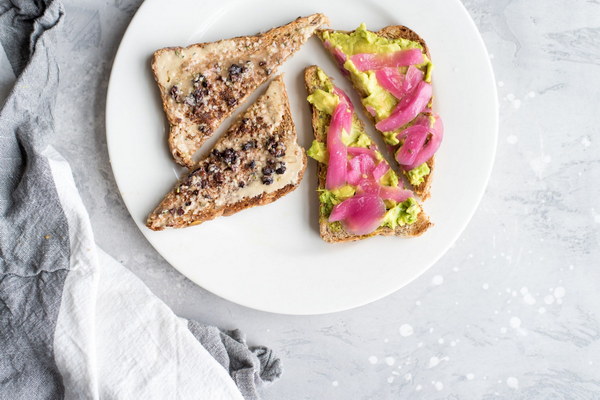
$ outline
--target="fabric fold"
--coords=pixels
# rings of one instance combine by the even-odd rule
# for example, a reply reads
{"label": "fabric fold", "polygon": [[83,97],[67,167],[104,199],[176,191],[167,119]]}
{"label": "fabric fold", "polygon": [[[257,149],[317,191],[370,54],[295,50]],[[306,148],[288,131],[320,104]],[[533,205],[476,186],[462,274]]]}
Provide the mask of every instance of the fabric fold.
{"label": "fabric fold", "polygon": [[179,318],[132,273],[96,246],[87,212],[75,185],[69,164],[48,143],[54,132],[55,103],[59,80],[59,70],[54,52],[64,11],[59,1],[12,0],[11,4],[0,6],[0,42],[18,79],[0,111],[0,332],[2,339],[0,350],[0,398],[21,399],[125,399],[134,398],[157,399],[259,399],[258,388],[281,374],[280,362],[268,348],[248,348],[240,331],[226,332]]}

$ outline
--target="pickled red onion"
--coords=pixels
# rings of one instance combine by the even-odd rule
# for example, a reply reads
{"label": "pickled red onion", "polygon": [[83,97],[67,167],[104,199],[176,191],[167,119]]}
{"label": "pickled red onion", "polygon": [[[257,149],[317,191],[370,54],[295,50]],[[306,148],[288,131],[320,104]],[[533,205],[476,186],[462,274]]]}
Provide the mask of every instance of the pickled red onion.
{"label": "pickled red onion", "polygon": [[377,181],[387,173],[387,172],[390,168],[386,161],[380,161],[377,165],[373,170],[372,175],[373,173],[373,178]]}
{"label": "pickled red onion", "polygon": [[418,154],[421,150],[427,138],[429,132],[428,119],[424,118],[427,125],[421,124],[418,123],[408,128],[398,135],[398,138],[404,141],[402,145],[395,154],[396,159],[400,165],[409,165],[413,163]]}
{"label": "pickled red onion", "polygon": [[423,55],[420,49],[408,49],[390,53],[382,54],[362,53],[351,56],[350,59],[359,71],[377,70],[386,67],[397,67],[414,65],[423,63]]}
{"label": "pickled red onion", "polygon": [[[374,154],[372,151],[368,150],[368,152],[361,153],[355,156],[348,161],[347,174],[347,182],[350,184],[355,186],[358,185],[361,180],[365,178],[371,178],[375,169]],[[358,148],[350,148],[354,150],[348,152],[354,152]]]}
{"label": "pickled red onion", "polygon": [[346,178],[348,183],[354,186],[358,185],[362,177],[362,174],[360,168],[360,160],[355,157],[348,161],[347,168],[347,176]]}
{"label": "pickled red onion", "polygon": [[429,160],[435,153],[438,149],[440,145],[443,138],[444,130],[443,124],[441,119],[438,115],[434,115],[435,121],[433,125],[429,130],[431,136],[428,142],[424,145],[415,158],[411,164],[403,167],[406,170],[410,170],[415,168],[421,165]]}
{"label": "pickled red onion", "polygon": [[352,114],[346,104],[340,102],[336,107],[333,113],[327,136],[327,148],[329,155],[328,165],[326,179],[326,188],[331,190],[343,185],[346,183],[347,165],[347,148],[343,143],[341,139],[342,129],[351,124]]}
{"label": "pickled red onion", "polygon": [[352,112],[354,111],[354,107],[350,99],[346,93],[341,89],[337,87],[334,87],[333,92],[339,97],[340,101],[346,103],[346,104]]}
{"label": "pickled red onion", "polygon": [[376,77],[380,85],[398,99],[401,99],[413,90],[423,79],[424,73],[415,67],[414,66],[410,66],[405,75],[401,74],[398,68],[389,67],[380,69],[375,72]]}
{"label": "pickled red onion", "polygon": [[375,158],[375,152],[372,150],[367,148],[359,147],[348,147],[348,154],[355,156],[357,155],[364,154],[371,156],[373,158]]}
{"label": "pickled red onion", "polygon": [[382,199],[387,200],[393,200],[398,203],[402,203],[409,198],[414,196],[412,190],[402,189],[398,187],[394,187],[382,186],[380,189],[379,195]]}
{"label": "pickled red onion", "polygon": [[329,222],[341,221],[346,231],[356,235],[363,235],[371,233],[379,226],[385,214],[386,210],[385,204],[379,196],[370,194],[360,194],[346,200],[335,206],[333,208],[329,218]]}
{"label": "pickled red onion", "polygon": [[361,193],[373,194],[374,195],[379,195],[381,187],[377,182],[372,179],[366,178],[361,180],[358,184]]}
{"label": "pickled red onion", "polygon": [[415,89],[409,94],[404,97],[398,104],[395,109],[389,117],[377,123],[376,127],[379,131],[386,132],[392,131],[405,125],[412,120],[426,107],[430,100],[432,95],[432,86],[422,80]]}

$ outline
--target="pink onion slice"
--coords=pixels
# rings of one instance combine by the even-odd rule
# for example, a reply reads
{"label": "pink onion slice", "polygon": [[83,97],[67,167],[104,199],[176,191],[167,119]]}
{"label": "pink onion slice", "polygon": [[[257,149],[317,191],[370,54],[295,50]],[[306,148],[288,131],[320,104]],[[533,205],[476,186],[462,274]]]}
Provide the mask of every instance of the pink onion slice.
{"label": "pink onion slice", "polygon": [[410,66],[405,76],[401,74],[398,68],[391,68],[389,67],[380,69],[375,72],[378,83],[385,89],[398,99],[401,99],[417,87],[417,86],[423,79],[424,73],[415,67],[414,66]]}
{"label": "pink onion slice", "polygon": [[375,73],[378,82],[383,88],[389,92],[398,99],[401,99],[407,92],[405,86],[405,77],[400,72],[398,68],[392,67],[387,67],[377,70]]}
{"label": "pink onion slice", "polygon": [[428,104],[432,95],[432,86],[422,80],[415,89],[408,95],[403,98],[398,104],[390,116],[376,124],[377,129],[382,132],[388,132],[399,128],[405,125],[415,118]]}
{"label": "pink onion slice", "polygon": [[407,93],[413,90],[424,78],[425,73],[414,66],[410,66],[406,73],[405,79],[406,91]]}
{"label": "pink onion slice", "polygon": [[375,109],[371,106],[366,106],[367,113],[368,111],[370,115],[374,117],[376,114],[376,113]]}
{"label": "pink onion slice", "polygon": [[348,154],[354,156],[365,154],[371,156],[372,158],[376,158],[375,153],[372,149],[365,148],[361,147],[348,147]]}
{"label": "pink onion slice", "polygon": [[415,168],[421,165],[429,160],[435,153],[438,150],[443,138],[444,132],[444,127],[441,119],[438,115],[434,115],[435,122],[429,131],[431,135],[428,142],[424,145],[411,164],[403,167],[406,170],[410,170]]}
{"label": "pink onion slice", "polygon": [[393,200],[397,202],[397,203],[401,203],[408,199],[408,198],[413,197],[413,193],[411,190],[403,189],[396,187],[392,187],[382,186],[379,193],[380,197],[385,200]]}
{"label": "pink onion slice", "polygon": [[352,115],[348,108],[344,103],[340,102],[336,107],[333,113],[327,136],[327,148],[329,155],[328,165],[326,179],[326,189],[331,190],[343,185],[346,183],[347,165],[347,148],[341,140],[342,128],[347,125],[347,121]]}
{"label": "pink onion slice", "polygon": [[[347,179],[348,183],[355,186],[358,185],[361,180],[367,178],[371,178],[373,174],[373,171],[375,168],[374,154],[371,150],[371,153],[362,153],[355,156],[347,162]],[[357,148],[352,148],[354,152]]]}
{"label": "pink onion slice", "polygon": [[373,171],[375,167],[375,162],[373,158],[369,155],[365,154],[361,154],[361,155],[354,157],[359,160],[360,169],[361,173],[362,174],[368,177],[372,176]]}
{"label": "pink onion slice", "polygon": [[329,218],[329,222],[341,221],[345,229],[350,233],[357,235],[365,235],[373,232],[380,224],[386,212],[386,208],[382,199],[378,195],[364,194],[359,194],[342,202],[334,207]]}
{"label": "pink onion slice", "polygon": [[418,123],[408,128],[398,135],[398,139],[405,141],[395,154],[396,159],[400,165],[409,165],[413,163],[418,154],[421,150],[427,138],[429,131],[429,122],[427,118],[424,118],[426,125]]}
{"label": "pink onion slice", "polygon": [[362,175],[360,165],[360,160],[356,157],[354,157],[348,161],[347,166],[347,182],[353,186],[357,186],[362,178]]}
{"label": "pink onion slice", "polygon": [[408,49],[390,53],[380,54],[362,53],[351,56],[350,59],[359,71],[377,70],[386,67],[397,67],[414,65],[423,63],[423,55],[420,49]]}
{"label": "pink onion slice", "polygon": [[334,87],[334,93],[339,97],[340,101],[346,103],[346,104],[352,112],[353,110],[354,112],[354,107],[350,99],[346,93],[341,89],[337,87]]}
{"label": "pink onion slice", "polygon": [[363,178],[358,184],[361,193],[373,194],[374,195],[379,195],[381,187],[377,182],[372,179],[368,178]]}
{"label": "pink onion slice", "polygon": [[378,180],[385,175],[390,168],[387,162],[381,160],[374,169],[373,172],[373,177],[376,181],[380,181]]}

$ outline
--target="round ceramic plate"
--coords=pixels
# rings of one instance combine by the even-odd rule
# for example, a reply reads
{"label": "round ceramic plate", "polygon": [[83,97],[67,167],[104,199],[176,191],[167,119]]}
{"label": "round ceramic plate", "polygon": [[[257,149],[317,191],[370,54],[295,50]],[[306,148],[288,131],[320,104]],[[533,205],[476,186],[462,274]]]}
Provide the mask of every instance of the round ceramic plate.
{"label": "round ceramic plate", "polygon": [[[107,98],[107,138],[112,168],[126,206],[146,238],[169,263],[194,282],[217,295],[247,307],[286,314],[316,314],[334,312],[366,304],[394,292],[418,277],[438,260],[456,240],[472,216],[484,192],[494,160],[497,137],[497,96],[489,57],[476,27],[459,0],[389,0],[367,1],[329,0],[277,1],[264,0],[207,2],[194,0],[146,0],[133,19],[122,41],[114,63]],[[166,140],[167,125],[150,68],[150,57],[155,50],[169,46],[180,46],[257,33],[316,12],[326,13],[334,29],[352,30],[364,21],[372,31],[388,25],[407,25],[426,39],[436,67],[433,74],[435,107],[444,120],[445,137],[437,156],[432,196],[423,206],[436,225],[419,238],[376,237],[354,243],[328,244],[321,240],[317,226],[316,163],[310,159],[304,179],[298,189],[272,204],[247,210],[186,229],[154,232],[144,226],[146,216],[173,186],[182,171],[171,159]],[[302,70],[313,63],[321,66],[344,90],[353,91],[314,36],[278,70],[284,74],[300,145],[308,147],[313,138]],[[228,119],[203,149],[209,148],[228,125]],[[245,109],[264,89],[264,84],[241,109]]]}

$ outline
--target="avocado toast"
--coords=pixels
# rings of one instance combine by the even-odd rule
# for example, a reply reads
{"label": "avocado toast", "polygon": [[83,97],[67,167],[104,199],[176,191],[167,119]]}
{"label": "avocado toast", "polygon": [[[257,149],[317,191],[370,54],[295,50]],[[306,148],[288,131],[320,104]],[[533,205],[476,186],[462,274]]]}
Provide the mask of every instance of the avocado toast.
{"label": "avocado toast", "polygon": [[401,181],[378,151],[375,144],[364,131],[364,126],[354,112],[350,101],[340,89],[333,86],[331,79],[318,67],[312,66],[305,69],[305,82],[308,94],[308,100],[312,105],[312,122],[315,139],[307,154],[318,161],[318,188],[320,204],[319,215],[320,235],[326,242],[341,242],[354,241],[377,235],[409,237],[421,235],[432,225],[428,217],[423,211],[410,190],[403,189]]}
{"label": "avocado toast", "polygon": [[279,65],[300,48],[303,43],[322,25],[328,23],[327,17],[321,14],[315,14],[310,16],[297,19],[289,24],[275,28],[261,34],[192,45],[187,47],[172,47],[156,50],[152,60],[152,69],[159,88],[164,110],[170,126],[168,138],[169,147],[176,162],[189,168],[194,165],[193,157],[196,152],[230,114],[243,103],[248,96],[252,93],[274,73]]}
{"label": "avocado toast", "polygon": [[435,163],[434,154],[440,145],[443,135],[443,126],[440,118],[432,110],[432,98],[431,75],[433,66],[427,45],[421,37],[407,27],[401,26],[389,26],[377,32],[369,32],[363,24],[353,32],[326,30],[318,30],[317,34],[355,88],[361,97],[361,103],[386,142],[392,148],[396,160],[418,196],[425,201],[430,195],[430,189]]}
{"label": "avocado toast", "polygon": [[291,116],[287,95],[282,77],[278,76],[270,84],[267,89],[231,126],[215,145],[208,156],[195,165],[191,172],[182,178],[149,216],[146,224],[151,229],[180,228],[199,224],[223,215],[227,216],[250,207],[271,203],[296,188],[302,179],[306,164],[306,157],[303,149],[297,144],[295,127]]}

